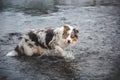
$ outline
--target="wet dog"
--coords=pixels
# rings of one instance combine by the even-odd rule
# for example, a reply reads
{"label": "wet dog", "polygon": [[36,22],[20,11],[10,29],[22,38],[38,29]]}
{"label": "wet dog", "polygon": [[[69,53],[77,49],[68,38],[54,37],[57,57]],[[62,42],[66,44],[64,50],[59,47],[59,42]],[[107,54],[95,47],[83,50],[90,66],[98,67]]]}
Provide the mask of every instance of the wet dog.
{"label": "wet dog", "polygon": [[41,55],[45,49],[53,50],[57,50],[60,54],[61,52],[61,56],[62,56],[66,55],[64,53],[64,49],[71,45],[72,44],[76,42],[77,42],[78,38],[78,35],[79,31],[75,28],[71,26],[67,25],[64,26],[59,28],[53,29],[49,29],[37,30],[33,30],[22,36],[22,40],[21,41],[14,50],[8,53],[7,56],[16,56],[23,55],[23,54],[28,56],[37,55]]}

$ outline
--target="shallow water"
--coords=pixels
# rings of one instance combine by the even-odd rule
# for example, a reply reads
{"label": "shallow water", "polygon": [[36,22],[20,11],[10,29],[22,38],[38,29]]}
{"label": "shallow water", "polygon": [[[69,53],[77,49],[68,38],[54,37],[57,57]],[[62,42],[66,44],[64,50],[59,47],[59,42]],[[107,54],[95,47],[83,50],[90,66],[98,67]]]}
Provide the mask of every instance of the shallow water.
{"label": "shallow water", "polygon": [[[13,5],[7,6],[1,10],[0,14],[0,80],[119,80],[120,78],[120,61],[119,63],[120,57],[120,24],[120,10],[119,6],[111,6],[113,5],[107,6],[78,6],[80,5],[75,6],[70,4],[70,0],[64,4],[63,5],[62,0],[61,1],[61,3],[56,2],[54,6],[57,8],[52,7],[51,9],[46,9],[46,13],[41,13],[41,9],[40,11],[32,9],[28,10],[24,9],[21,9],[22,3],[26,0],[22,0],[21,4],[18,2],[20,6],[19,8],[13,7]],[[63,25],[67,24],[75,26],[79,29],[80,33],[79,34],[79,41],[74,45],[67,49],[66,50],[67,53],[71,53],[76,58],[74,59],[64,59],[58,56],[47,56],[45,55],[41,57],[40,56],[36,57],[28,57],[24,56],[20,57],[9,57],[5,56],[7,53],[13,49],[19,43],[21,35],[28,32],[29,30],[37,28],[42,29],[47,27],[51,27],[55,28]],[[52,5],[54,0],[50,0],[50,1],[46,3],[51,3],[48,5]],[[45,3],[46,0],[45,0],[41,3]],[[16,0],[12,0],[13,2]],[[42,0],[37,0],[40,1]],[[77,3],[72,3],[75,4]]]}

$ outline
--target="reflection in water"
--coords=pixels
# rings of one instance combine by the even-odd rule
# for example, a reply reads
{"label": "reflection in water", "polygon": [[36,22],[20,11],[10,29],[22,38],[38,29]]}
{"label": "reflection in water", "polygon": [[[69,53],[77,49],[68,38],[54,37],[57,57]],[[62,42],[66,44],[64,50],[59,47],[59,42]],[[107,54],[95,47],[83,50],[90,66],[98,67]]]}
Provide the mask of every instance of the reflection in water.
{"label": "reflection in water", "polygon": [[57,12],[58,10],[57,4],[58,5],[76,5],[74,6],[82,5],[86,5],[86,3],[87,1],[90,5],[92,0],[73,0],[75,1],[71,0],[0,0],[0,6],[1,4],[0,8],[4,8],[8,10],[23,11],[25,13],[34,15],[33,14],[37,15],[36,14],[40,15],[38,14],[47,14],[53,12]]}
{"label": "reflection in water", "polygon": [[4,2],[3,3],[5,9],[9,9],[12,10],[10,9],[17,11],[23,11],[28,14],[34,14],[32,13],[37,14],[47,14],[53,12],[57,12],[58,11],[58,7],[57,9],[56,4],[58,4],[58,1],[56,0],[5,0],[0,2]]}
{"label": "reflection in water", "polygon": [[0,0],[0,11],[3,7],[3,2],[4,1]]}
{"label": "reflection in water", "polygon": [[65,5],[80,6],[86,6],[95,5],[93,6],[98,5],[113,4],[118,4],[118,3],[120,4],[119,0],[116,0],[116,3],[115,1],[107,0],[0,0],[0,9],[6,8],[12,10],[10,9],[17,11],[22,11],[28,14],[39,14],[37,15],[42,14],[47,14],[53,12],[57,12],[58,10],[57,4],[58,5]]}

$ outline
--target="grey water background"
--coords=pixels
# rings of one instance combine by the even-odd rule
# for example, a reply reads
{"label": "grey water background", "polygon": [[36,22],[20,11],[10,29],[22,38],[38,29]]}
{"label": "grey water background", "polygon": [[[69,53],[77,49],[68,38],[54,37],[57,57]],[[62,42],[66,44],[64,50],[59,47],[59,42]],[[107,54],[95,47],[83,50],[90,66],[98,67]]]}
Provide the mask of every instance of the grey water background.
{"label": "grey water background", "polygon": [[[120,0],[0,0],[0,80],[120,80]],[[20,57],[9,57],[5,56],[7,53],[13,49],[19,43],[21,35],[28,32],[29,30],[38,28],[39,29],[50,27],[56,28],[64,25],[66,24],[70,24],[68,25],[76,26],[79,30],[80,31],[79,35],[79,39],[77,43],[66,50],[67,53],[71,52],[70,53],[75,56],[75,59],[64,59],[57,56],[52,56],[32,57],[28,57],[24,56]]]}

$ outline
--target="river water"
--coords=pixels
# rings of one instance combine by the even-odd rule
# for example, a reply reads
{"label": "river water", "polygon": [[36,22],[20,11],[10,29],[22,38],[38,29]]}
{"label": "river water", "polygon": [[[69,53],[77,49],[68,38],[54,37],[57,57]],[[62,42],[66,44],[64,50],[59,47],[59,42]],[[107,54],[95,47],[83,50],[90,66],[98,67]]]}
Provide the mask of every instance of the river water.
{"label": "river water", "polygon": [[[104,3],[98,0],[98,2],[94,3],[93,0],[74,0],[76,1],[68,0],[14,0],[1,0],[0,3],[3,6],[0,6],[1,11],[0,12],[0,80],[119,80],[120,78],[120,61],[119,63],[120,57],[120,7],[118,3],[120,1],[116,0],[116,2],[111,0],[110,2],[106,0]],[[66,52],[70,54],[76,58],[72,59],[71,57],[67,59],[60,58],[59,56],[48,56],[28,57],[24,56],[20,57],[9,57],[5,56],[8,52],[12,50],[18,44],[20,40],[20,36],[25,33],[32,29],[41,29],[49,27],[56,28],[64,25],[66,24],[70,24],[68,25],[76,26],[79,30],[80,31],[79,35],[79,39],[77,43],[66,50]],[[115,4],[109,4],[107,3],[111,3],[112,2]]]}

